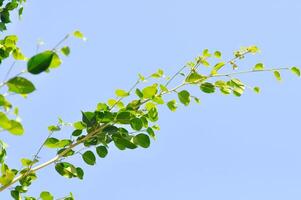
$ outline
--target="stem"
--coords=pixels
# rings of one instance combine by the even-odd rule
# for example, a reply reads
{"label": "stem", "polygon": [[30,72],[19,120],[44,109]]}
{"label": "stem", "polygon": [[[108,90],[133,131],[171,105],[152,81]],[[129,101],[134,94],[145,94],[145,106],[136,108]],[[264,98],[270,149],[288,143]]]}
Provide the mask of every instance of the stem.
{"label": "stem", "polygon": [[231,73],[220,74],[210,75],[209,78],[212,77],[220,77],[227,76],[238,75],[251,73],[264,72],[268,72],[280,70],[289,70],[289,68],[274,68],[276,69],[272,69],[256,70],[250,70],[237,72]]}
{"label": "stem", "polygon": [[185,64],[179,71],[174,74],[171,78],[165,85],[165,87],[167,87],[175,77],[181,73],[187,66]]}
{"label": "stem", "polygon": [[53,48],[52,51],[54,51],[64,42],[70,37],[70,34],[67,34],[64,38],[59,41]]}
{"label": "stem", "polygon": [[62,152],[51,159],[33,168],[28,170],[25,174],[22,174],[14,178],[13,181],[8,184],[1,187],[0,188],[0,192],[1,192],[17,182],[26,176],[26,174],[34,173],[39,170],[48,166],[56,162],[72,149],[84,142],[92,137],[104,128],[110,124],[104,124],[92,132],[88,134],[83,138],[72,144]]}

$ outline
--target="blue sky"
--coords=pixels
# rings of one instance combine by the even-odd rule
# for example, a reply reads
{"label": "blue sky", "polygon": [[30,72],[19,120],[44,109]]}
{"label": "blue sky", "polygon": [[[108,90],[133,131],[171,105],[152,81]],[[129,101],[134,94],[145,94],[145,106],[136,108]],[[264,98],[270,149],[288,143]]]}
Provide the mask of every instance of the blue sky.
{"label": "blue sky", "polygon": [[[64,35],[79,28],[89,40],[85,43],[75,40],[67,41],[72,47],[71,57],[65,59],[62,67],[52,73],[32,78],[38,90],[26,100],[14,96],[16,104],[19,106],[27,134],[23,137],[3,136],[10,145],[8,161],[15,167],[19,167],[18,158],[23,157],[30,157],[36,150],[47,134],[47,126],[56,122],[58,116],[70,122],[80,119],[80,110],[92,110],[98,102],[112,98],[116,88],[129,88],[136,79],[138,73],[147,74],[162,68],[170,75],[185,63],[201,53],[203,49],[220,50],[229,58],[232,52],[240,47],[255,44],[261,48],[261,54],[243,63],[245,68],[251,67],[258,62],[263,62],[270,67],[287,67],[300,64],[301,2],[296,0],[278,1],[240,1],[164,0],[140,1],[136,0],[120,1],[72,1],[46,0],[26,2],[23,19],[9,26],[9,32],[20,36],[20,45],[28,56],[34,54],[37,39],[43,39],[45,43],[44,49],[53,47]],[[271,74],[258,74],[239,76],[250,84],[263,86],[261,95],[248,92],[240,98],[224,96],[220,94],[206,95],[199,93],[202,103],[185,108],[181,107],[176,113],[169,112],[164,106],[161,110],[160,121],[161,128],[157,141],[153,142],[150,148],[131,151],[118,151],[112,145],[108,158],[98,161],[95,167],[86,166],[85,180],[67,180],[56,174],[53,166],[42,170],[38,173],[39,178],[30,189],[29,194],[37,196],[41,190],[48,190],[60,198],[71,191],[79,200],[96,199],[125,200],[129,199],[218,200],[245,200],[288,199],[293,200],[301,198],[300,119],[301,81],[289,73],[284,73],[282,82],[278,83]],[[43,161],[54,155],[45,149],[41,155]],[[10,199],[8,191],[0,194],[0,199]],[[77,158],[72,162],[80,166],[86,165]],[[24,68],[24,64],[19,63],[14,70],[18,71]],[[60,133],[68,137],[71,131],[67,129]]]}

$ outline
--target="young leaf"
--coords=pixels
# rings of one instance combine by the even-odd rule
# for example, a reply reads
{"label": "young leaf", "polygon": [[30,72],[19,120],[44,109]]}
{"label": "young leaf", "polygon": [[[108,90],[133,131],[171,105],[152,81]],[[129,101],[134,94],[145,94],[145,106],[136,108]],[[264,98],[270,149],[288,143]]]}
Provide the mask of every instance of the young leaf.
{"label": "young leaf", "polygon": [[281,76],[280,72],[276,70],[275,72],[274,70],[274,75],[278,81],[281,81]]}
{"label": "young leaf", "polygon": [[220,59],[222,55],[220,51],[215,51],[214,54],[215,57],[219,59]]}
{"label": "young leaf", "polygon": [[70,53],[70,48],[67,46],[65,46],[61,48],[61,53],[62,51],[63,55],[68,56]]}
{"label": "young leaf", "polygon": [[259,63],[255,65],[253,69],[255,71],[264,70],[264,66],[263,63]]}
{"label": "young leaf", "polygon": [[54,198],[49,192],[45,191],[44,191],[40,193],[40,196],[41,200],[53,200]]}
{"label": "young leaf", "polygon": [[129,96],[129,93],[124,90],[118,89],[115,91],[116,96],[121,97],[125,97]]}
{"label": "young leaf", "polygon": [[76,32],[75,30],[73,34],[74,36],[75,37],[83,40],[87,40],[86,39],[83,34],[83,33],[78,30],[76,30]]}
{"label": "young leaf", "polygon": [[292,67],[291,70],[292,74],[293,73],[299,77],[300,77],[300,69],[297,67]]}
{"label": "young leaf", "polygon": [[151,98],[155,95],[156,95],[158,90],[157,89],[158,85],[156,84],[152,84],[154,85],[146,87],[142,90],[143,96],[143,97],[147,99],[150,98]]}
{"label": "young leaf", "polygon": [[258,87],[254,87],[253,89],[255,93],[260,93],[260,88]]}

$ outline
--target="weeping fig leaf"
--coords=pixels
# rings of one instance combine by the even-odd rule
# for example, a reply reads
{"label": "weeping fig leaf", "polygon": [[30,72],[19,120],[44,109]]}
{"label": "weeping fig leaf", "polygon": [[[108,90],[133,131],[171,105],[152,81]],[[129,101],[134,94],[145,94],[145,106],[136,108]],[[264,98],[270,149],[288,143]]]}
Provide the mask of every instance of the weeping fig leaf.
{"label": "weeping fig leaf", "polygon": [[206,82],[202,84],[201,84],[200,88],[203,92],[208,93],[214,93],[215,91],[215,87],[212,83]]}
{"label": "weeping fig leaf", "polygon": [[70,48],[67,46],[65,46],[61,48],[61,51],[63,55],[68,56],[70,53]]}
{"label": "weeping fig leaf", "polygon": [[57,53],[54,52],[53,55],[51,63],[49,67],[50,68],[54,69],[52,68],[58,68],[61,64],[62,62]]}
{"label": "weeping fig leaf", "polygon": [[60,162],[62,163],[57,163],[55,167],[56,171],[62,176],[68,178],[78,177],[81,178],[78,175],[78,171],[79,171],[75,166],[67,162]]}
{"label": "weeping fig leaf", "polygon": [[186,90],[182,90],[182,91],[178,93],[178,97],[181,103],[185,105],[185,106],[189,105],[190,101],[190,93]]}
{"label": "weeping fig leaf", "polygon": [[256,93],[260,93],[260,88],[256,86],[256,87],[253,88],[253,91]]}
{"label": "weeping fig leaf", "polygon": [[18,136],[23,135],[24,131],[24,129],[21,123],[17,121],[13,120],[10,120],[10,127],[11,128],[7,129],[11,134],[16,135]]}
{"label": "weeping fig leaf", "polygon": [[44,191],[40,193],[40,196],[41,200],[52,200],[55,198],[51,195],[52,194],[46,191]]}
{"label": "weeping fig leaf", "polygon": [[73,36],[80,39],[85,40],[83,41],[87,40],[81,31],[77,30],[73,32]]}
{"label": "weeping fig leaf", "polygon": [[173,112],[176,111],[177,107],[176,102],[175,100],[172,100],[168,102],[167,105],[169,109]]}
{"label": "weeping fig leaf", "polygon": [[143,128],[143,124],[142,120],[138,118],[135,118],[131,120],[130,123],[130,124],[132,128],[133,129],[138,131],[142,129]]}
{"label": "weeping fig leaf", "polygon": [[33,92],[34,90],[35,92],[35,87],[30,81],[25,78],[21,77],[15,77],[11,79],[7,82],[7,85],[9,89],[9,91],[19,94],[28,94]]}
{"label": "weeping fig leaf", "polygon": [[133,138],[133,140],[134,144],[138,145],[144,148],[148,148],[150,145],[150,139],[148,135],[144,134],[139,134],[137,135]]}
{"label": "weeping fig leaf", "polygon": [[207,77],[203,76],[196,72],[193,72],[189,74],[185,80],[185,82],[190,83],[195,83],[205,80],[206,78]]}
{"label": "weeping fig leaf", "polygon": [[27,65],[27,69],[29,73],[34,74],[40,74],[40,73],[45,71],[51,66],[53,58],[55,54],[53,51],[51,51],[47,50],[32,57],[28,60]]}
{"label": "weeping fig leaf", "polygon": [[281,81],[281,76],[280,72],[276,70],[275,72],[274,70],[274,75],[277,80],[280,81]]}
{"label": "weeping fig leaf", "polygon": [[125,97],[129,96],[129,93],[124,90],[120,89],[117,89],[115,92],[116,96],[121,97]]}
{"label": "weeping fig leaf", "polygon": [[91,151],[86,151],[83,155],[82,153],[82,157],[85,163],[89,165],[95,165],[96,161],[96,158],[93,152]]}
{"label": "weeping fig leaf", "polygon": [[263,63],[258,63],[254,66],[253,70],[257,71],[262,70],[264,70],[264,66]]}
{"label": "weeping fig leaf", "polygon": [[96,152],[99,157],[104,158],[107,156],[108,152],[107,148],[104,146],[99,146],[96,148]]}
{"label": "weeping fig leaf", "polygon": [[224,62],[220,62],[216,64],[213,68],[211,72],[211,76],[212,75],[218,74],[217,73],[223,66],[225,66],[225,63]]}
{"label": "weeping fig leaf", "polygon": [[157,84],[153,84],[152,86],[145,87],[142,91],[144,99],[145,98],[151,98],[155,95],[157,94],[158,88],[157,90],[158,85]]}
{"label": "weeping fig leaf", "polygon": [[291,70],[292,74],[293,73],[299,77],[300,77],[300,69],[297,67],[292,67]]}
{"label": "weeping fig leaf", "polygon": [[220,59],[222,55],[220,51],[215,51],[214,54],[215,57],[219,59]]}

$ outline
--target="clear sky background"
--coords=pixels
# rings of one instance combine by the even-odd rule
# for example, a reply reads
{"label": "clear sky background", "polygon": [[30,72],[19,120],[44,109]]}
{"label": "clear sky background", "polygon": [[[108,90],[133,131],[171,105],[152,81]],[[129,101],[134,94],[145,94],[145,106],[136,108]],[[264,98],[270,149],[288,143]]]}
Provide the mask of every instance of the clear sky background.
{"label": "clear sky background", "polygon": [[[92,110],[98,102],[112,98],[116,88],[129,88],[137,78],[137,73],[148,74],[162,67],[168,75],[174,72],[185,63],[201,53],[204,48],[224,51],[226,58],[230,58],[233,51],[242,46],[257,44],[263,53],[244,63],[243,69],[251,68],[256,62],[263,62],[270,67],[288,67],[300,64],[301,4],[300,0],[272,1],[255,0],[251,1],[156,0],[148,1],[129,0],[125,1],[105,1],[101,0],[71,1],[52,0],[34,1],[30,0],[25,7],[23,20],[14,22],[9,28],[9,33],[14,33],[20,36],[20,45],[27,55],[34,55],[37,39],[43,39],[46,45],[41,49],[52,48],[65,34],[79,28],[89,40],[85,43],[75,40],[67,42],[72,46],[71,56],[65,59],[61,68],[49,74],[32,77],[38,89],[26,100],[14,95],[15,103],[19,105],[26,131],[24,137],[2,136],[10,144],[8,162],[17,169],[20,165],[18,159],[33,155],[47,134],[47,126],[56,123],[58,115],[70,122],[80,120],[80,110]],[[78,200],[100,199],[119,200],[159,200],[163,199],[184,200],[255,200],[281,200],[285,199],[296,200],[301,198],[301,142],[300,122],[301,80],[289,73],[284,73],[282,82],[278,83],[271,74],[257,74],[239,76],[249,84],[262,86],[262,93],[257,95],[250,91],[240,98],[218,94],[206,95],[199,92],[202,103],[185,108],[180,107],[177,113],[172,113],[162,106],[160,118],[161,130],[149,149],[141,149],[121,151],[112,146],[107,159],[97,160],[97,165],[93,167],[86,166],[78,157],[72,163],[85,167],[85,177],[83,181],[63,178],[56,173],[53,166],[44,169],[38,172],[39,179],[30,188],[29,194],[37,196],[42,190],[48,190],[60,198],[71,191]],[[53,157],[51,150],[44,150],[41,155],[43,161]],[[9,191],[0,194],[0,200],[10,199]],[[15,69],[15,73],[26,66],[20,62]],[[58,133],[68,137],[71,131],[67,129]]]}

